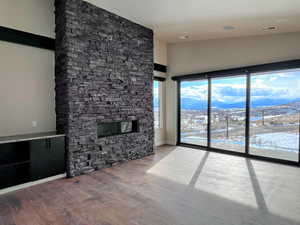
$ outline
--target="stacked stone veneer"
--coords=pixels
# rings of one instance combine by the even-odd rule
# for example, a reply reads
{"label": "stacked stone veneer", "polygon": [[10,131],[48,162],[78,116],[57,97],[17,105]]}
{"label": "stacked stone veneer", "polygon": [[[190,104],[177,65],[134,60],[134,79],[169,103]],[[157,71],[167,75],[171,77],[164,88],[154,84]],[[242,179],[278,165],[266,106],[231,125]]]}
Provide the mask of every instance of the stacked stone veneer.
{"label": "stacked stone veneer", "polygon": [[[80,0],[56,0],[56,101],[57,127],[58,131],[66,133],[67,137],[67,173],[70,178],[88,171],[95,170],[110,166],[116,163],[139,158],[153,154],[154,131],[153,124],[152,97],[153,55],[153,31]],[[139,120],[139,132],[130,134],[101,138],[97,138],[97,122],[103,122],[122,121],[125,120]]]}

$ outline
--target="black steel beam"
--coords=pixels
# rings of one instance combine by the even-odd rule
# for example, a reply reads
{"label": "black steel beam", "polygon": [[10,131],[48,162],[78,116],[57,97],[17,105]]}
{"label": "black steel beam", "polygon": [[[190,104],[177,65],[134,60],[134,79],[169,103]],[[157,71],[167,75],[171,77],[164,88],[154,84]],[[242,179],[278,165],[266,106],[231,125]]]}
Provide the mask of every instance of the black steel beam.
{"label": "black steel beam", "polygon": [[167,66],[160,64],[154,63],[154,70],[160,72],[166,73],[167,71]]}
{"label": "black steel beam", "polygon": [[9,42],[19,44],[45,49],[51,50],[55,50],[55,39],[30,33],[9,28],[1,26],[0,27],[0,40]]}
{"label": "black steel beam", "polygon": [[155,76],[154,75],[154,80],[163,82],[164,80],[165,82],[166,78]]}
{"label": "black steel beam", "polygon": [[[18,30],[6,27],[0,26],[0,40],[12,43],[25,45],[33,47],[41,48],[42,49],[55,50],[55,39],[31,33]],[[167,71],[167,66],[155,63],[154,64],[154,70],[160,72],[166,73]]]}
{"label": "black steel beam", "polygon": [[205,72],[201,73],[189,74],[176,76],[172,77],[172,80],[192,80],[203,79],[219,77],[231,76],[242,75],[248,73],[254,73],[271,71],[282,70],[297,68],[300,68],[300,59],[295,59],[297,60],[293,60],[264,64],[237,68],[222,70]]}

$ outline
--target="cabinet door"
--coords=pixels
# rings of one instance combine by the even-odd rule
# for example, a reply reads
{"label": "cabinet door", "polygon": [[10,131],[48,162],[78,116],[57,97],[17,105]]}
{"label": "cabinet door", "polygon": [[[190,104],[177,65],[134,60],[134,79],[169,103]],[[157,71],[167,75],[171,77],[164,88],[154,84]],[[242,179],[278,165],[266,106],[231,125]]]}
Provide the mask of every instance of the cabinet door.
{"label": "cabinet door", "polygon": [[15,142],[17,143],[0,144],[0,189],[5,188],[24,183],[30,181],[30,161],[29,146],[28,142]]}
{"label": "cabinet door", "polygon": [[30,170],[31,178],[32,181],[40,179],[47,177],[50,172],[51,162],[49,159],[50,148],[49,147],[48,140],[44,139],[40,139],[42,140],[36,140],[30,141],[30,153],[31,157],[30,162],[31,160],[31,166]]}
{"label": "cabinet door", "polygon": [[30,181],[29,170],[29,163],[25,163],[23,164],[16,165],[10,166],[0,167],[0,189],[9,187],[17,185],[28,182]]}
{"label": "cabinet door", "polygon": [[20,164],[25,162],[29,162],[29,143],[25,141],[23,142],[10,143],[4,144],[0,144],[0,167],[3,166],[13,164]]}
{"label": "cabinet door", "polygon": [[31,176],[32,180],[37,180],[64,173],[65,171],[65,152],[64,137],[60,137],[56,138],[47,139],[39,140],[35,140],[31,142]]}
{"label": "cabinet door", "polygon": [[65,138],[63,137],[59,137],[55,138],[49,139],[50,143],[50,152],[49,156],[51,163],[50,171],[51,175],[56,175],[65,173]]}

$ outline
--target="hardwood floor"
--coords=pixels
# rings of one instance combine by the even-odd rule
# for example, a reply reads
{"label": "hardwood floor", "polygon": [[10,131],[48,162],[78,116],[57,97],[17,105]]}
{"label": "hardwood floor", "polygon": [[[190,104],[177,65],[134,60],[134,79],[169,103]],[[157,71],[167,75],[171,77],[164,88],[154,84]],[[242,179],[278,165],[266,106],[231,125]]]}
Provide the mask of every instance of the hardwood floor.
{"label": "hardwood floor", "polygon": [[164,146],[157,149],[155,155],[139,160],[133,161],[71,179],[61,179],[0,196],[0,225],[141,225],[274,225],[300,225],[300,169],[298,168],[226,155],[179,147]]}

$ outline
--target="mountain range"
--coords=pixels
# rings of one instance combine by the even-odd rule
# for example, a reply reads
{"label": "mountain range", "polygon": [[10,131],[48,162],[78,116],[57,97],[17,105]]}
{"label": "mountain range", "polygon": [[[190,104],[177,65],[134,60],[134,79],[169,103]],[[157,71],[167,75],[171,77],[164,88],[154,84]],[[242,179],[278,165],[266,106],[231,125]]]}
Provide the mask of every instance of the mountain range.
{"label": "mountain range", "polygon": [[[272,99],[264,98],[266,99],[261,99],[253,101],[251,101],[251,105],[253,108],[280,105],[291,104],[291,102],[295,103],[300,101],[300,98],[296,99]],[[181,107],[182,109],[191,110],[202,110],[206,108],[207,108],[207,101],[203,101],[192,98],[181,98]],[[212,107],[220,109],[241,108],[245,108],[245,102],[239,102],[233,103],[217,101],[213,101],[212,103]]]}

